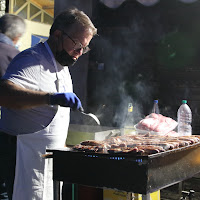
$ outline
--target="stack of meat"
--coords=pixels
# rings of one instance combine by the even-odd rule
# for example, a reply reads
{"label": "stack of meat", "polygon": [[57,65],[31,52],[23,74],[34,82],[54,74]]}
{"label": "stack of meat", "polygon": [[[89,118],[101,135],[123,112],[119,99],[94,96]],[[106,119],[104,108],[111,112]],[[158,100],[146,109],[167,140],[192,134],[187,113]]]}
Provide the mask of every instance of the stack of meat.
{"label": "stack of meat", "polygon": [[166,151],[191,145],[200,142],[200,136],[196,135],[188,136],[175,137],[165,136],[160,136],[152,135],[146,134],[148,135],[126,135],[122,136],[112,137],[106,140],[102,141],[89,140],[81,142],[81,143],[74,146],[73,149],[75,150],[87,152],[108,153],[129,153],[139,155],[147,155]]}
{"label": "stack of meat", "polygon": [[163,116],[164,115],[158,114],[153,113],[147,116],[136,125],[137,132],[140,133],[144,133],[144,131],[148,131],[157,135],[174,136],[178,136],[176,132],[172,130],[174,130],[178,124],[176,121],[171,118]]}

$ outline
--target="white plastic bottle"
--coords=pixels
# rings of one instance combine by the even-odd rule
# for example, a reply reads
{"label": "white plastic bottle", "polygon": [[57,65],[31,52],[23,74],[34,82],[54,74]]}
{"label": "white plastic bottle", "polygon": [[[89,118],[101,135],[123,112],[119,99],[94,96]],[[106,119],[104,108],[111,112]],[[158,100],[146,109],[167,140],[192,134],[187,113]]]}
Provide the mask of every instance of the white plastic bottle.
{"label": "white plastic bottle", "polygon": [[160,114],[159,110],[158,101],[159,100],[154,100],[153,109],[152,108],[152,113]]}
{"label": "white plastic bottle", "polygon": [[187,104],[187,100],[182,100],[182,105],[179,107],[177,115],[178,123],[178,130],[179,136],[188,136],[192,135],[192,125],[191,127],[192,119],[192,112],[190,108]]}

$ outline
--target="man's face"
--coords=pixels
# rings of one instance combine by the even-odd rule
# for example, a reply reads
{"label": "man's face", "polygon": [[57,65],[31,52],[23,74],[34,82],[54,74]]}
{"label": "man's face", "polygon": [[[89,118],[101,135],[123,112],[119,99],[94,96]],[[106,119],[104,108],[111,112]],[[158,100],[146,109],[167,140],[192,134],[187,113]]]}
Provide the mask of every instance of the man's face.
{"label": "man's face", "polygon": [[73,65],[78,59],[82,54],[86,53],[89,48],[88,47],[89,44],[93,36],[90,30],[84,28],[82,25],[78,24],[74,24],[71,29],[70,31],[61,31],[61,40],[60,51],[57,52],[59,57],[59,59],[57,56],[57,60],[63,65]]}

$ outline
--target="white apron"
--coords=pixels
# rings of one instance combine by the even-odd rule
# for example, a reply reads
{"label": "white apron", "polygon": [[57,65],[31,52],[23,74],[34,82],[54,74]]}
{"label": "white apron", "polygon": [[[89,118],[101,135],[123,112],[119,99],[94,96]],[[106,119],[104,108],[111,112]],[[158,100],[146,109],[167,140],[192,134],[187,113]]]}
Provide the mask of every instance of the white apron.
{"label": "white apron", "polygon": [[[50,124],[44,129],[34,133],[21,135],[17,135],[17,148],[16,163],[15,178],[13,194],[13,200],[53,200],[53,190],[52,167],[52,159],[45,159],[41,156],[46,153],[46,149],[51,148],[64,147],[67,135],[69,118],[69,112],[67,112],[67,108],[58,106],[57,112]],[[62,77],[58,79],[57,87],[59,92],[66,92],[63,82]],[[59,131],[56,132],[52,131],[54,126],[59,127]],[[57,66],[55,66],[56,70],[57,72]],[[72,88],[69,89],[72,90]]]}
{"label": "white apron", "polygon": [[[31,134],[19,135],[17,138],[17,150],[16,171],[14,187],[13,196],[13,200],[53,200],[53,190],[52,169],[52,159],[44,159],[41,155],[46,153],[46,148],[64,147],[67,133],[58,135],[59,133],[52,134],[50,129],[50,125],[45,129]],[[59,118],[62,120],[60,113],[63,108],[61,106],[51,124]],[[66,120],[62,124],[60,120],[60,125],[66,126]],[[50,182],[46,181],[50,179]]]}

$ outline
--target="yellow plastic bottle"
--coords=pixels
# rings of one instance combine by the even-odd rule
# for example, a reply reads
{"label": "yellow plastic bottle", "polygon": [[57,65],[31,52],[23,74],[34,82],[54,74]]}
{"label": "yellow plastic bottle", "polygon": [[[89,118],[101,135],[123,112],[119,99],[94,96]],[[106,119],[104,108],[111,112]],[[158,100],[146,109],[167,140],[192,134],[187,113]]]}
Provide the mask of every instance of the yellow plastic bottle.
{"label": "yellow plastic bottle", "polygon": [[133,107],[132,103],[129,103],[128,106],[127,114],[124,124],[124,132],[123,130],[124,135],[135,135],[136,133],[136,131],[134,125],[133,109]]}

